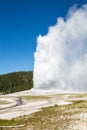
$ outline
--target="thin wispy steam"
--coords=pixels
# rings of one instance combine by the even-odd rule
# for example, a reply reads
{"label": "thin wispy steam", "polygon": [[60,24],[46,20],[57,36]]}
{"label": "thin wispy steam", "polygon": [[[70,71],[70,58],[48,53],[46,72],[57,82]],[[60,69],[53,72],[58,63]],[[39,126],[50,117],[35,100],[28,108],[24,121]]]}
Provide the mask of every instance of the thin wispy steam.
{"label": "thin wispy steam", "polygon": [[82,7],[78,9],[74,8],[70,9],[70,10],[67,16],[67,19],[65,20],[62,18],[58,18],[56,25],[49,27],[48,34],[44,36],[39,35],[37,39],[37,48],[35,53],[34,70],[34,87],[37,88],[43,88],[52,89],[50,88],[61,90],[77,90],[82,91],[87,90],[87,4],[86,4],[82,6]]}

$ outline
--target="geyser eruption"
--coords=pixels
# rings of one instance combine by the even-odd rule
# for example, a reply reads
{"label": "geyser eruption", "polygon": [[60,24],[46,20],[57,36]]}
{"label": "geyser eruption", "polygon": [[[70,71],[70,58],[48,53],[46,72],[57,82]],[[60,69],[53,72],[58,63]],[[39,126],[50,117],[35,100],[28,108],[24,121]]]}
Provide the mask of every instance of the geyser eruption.
{"label": "geyser eruption", "polygon": [[40,35],[37,39],[37,48],[35,53],[34,72],[34,88],[54,89],[61,90],[83,91],[87,90],[87,6],[86,4],[81,7],[82,8],[76,9],[71,8],[67,16],[67,19],[65,20],[62,18],[58,18],[57,23],[56,25],[49,27],[48,34],[44,36],[42,36]]}

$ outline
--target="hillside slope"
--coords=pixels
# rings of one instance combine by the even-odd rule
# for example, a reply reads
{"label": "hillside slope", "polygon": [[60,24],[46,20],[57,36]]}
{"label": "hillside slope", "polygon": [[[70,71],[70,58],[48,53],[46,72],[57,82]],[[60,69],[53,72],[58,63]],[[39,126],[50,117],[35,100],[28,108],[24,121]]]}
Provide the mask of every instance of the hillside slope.
{"label": "hillside slope", "polygon": [[4,94],[11,93],[24,90],[31,89],[33,86],[33,79],[32,81],[33,77],[33,71],[26,72],[24,71],[22,72],[15,72],[6,74],[0,75],[0,92],[2,92]]}

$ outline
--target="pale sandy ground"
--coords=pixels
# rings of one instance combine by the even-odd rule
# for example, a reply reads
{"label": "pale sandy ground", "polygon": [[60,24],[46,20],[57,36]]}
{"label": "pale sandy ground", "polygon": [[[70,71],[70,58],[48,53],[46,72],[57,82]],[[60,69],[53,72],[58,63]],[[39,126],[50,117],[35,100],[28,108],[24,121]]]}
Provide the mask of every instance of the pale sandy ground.
{"label": "pale sandy ground", "polygon": [[[54,91],[47,91],[37,90],[31,89],[33,90],[30,90],[14,93],[6,95],[4,95],[0,96],[0,100],[7,101],[11,102],[8,104],[4,104],[2,105],[1,103],[0,108],[0,119],[10,119],[25,115],[28,115],[37,111],[40,111],[42,107],[44,107],[53,106],[57,104],[60,105],[66,105],[72,103],[71,100],[87,100],[87,96],[83,97],[84,98],[80,97],[72,97],[72,94],[70,93],[61,93]],[[70,130],[87,130],[87,111],[85,111],[79,115],[77,113],[76,118],[78,118],[80,119],[76,121],[78,122],[75,122],[70,125]],[[18,106],[14,106],[17,104],[17,100],[19,97],[23,97],[24,96],[42,96],[51,97],[49,98],[40,99],[34,100],[35,99],[29,100],[30,99],[26,100],[23,100],[23,104]],[[64,94],[62,97],[61,94]],[[59,96],[56,95],[60,94],[59,95]],[[4,109],[1,108],[6,108]]]}
{"label": "pale sandy ground", "polygon": [[[9,103],[11,104],[6,104],[0,105],[0,108],[4,108],[6,109],[1,109],[0,112],[0,119],[10,119],[25,115],[27,115],[33,113],[37,111],[40,111],[40,108],[44,107],[53,106],[57,104],[60,105],[66,105],[72,102],[67,102],[63,100],[65,99],[60,99],[60,97],[58,101],[58,98],[54,97],[55,94],[57,94],[57,92],[47,91],[35,90],[31,89],[33,90],[29,90],[21,92],[14,93],[6,95],[0,97],[0,100],[7,101],[11,102]],[[17,102],[18,101],[16,101],[18,97],[23,96],[45,96],[43,97],[48,96],[48,97],[51,96],[53,95],[53,98],[48,99],[46,98],[45,100],[45,97],[43,101],[43,99],[32,100],[34,99],[30,100],[25,101],[27,100],[22,101],[24,102],[23,105],[17,106],[15,108],[15,106]],[[9,107],[11,108],[8,108]]]}

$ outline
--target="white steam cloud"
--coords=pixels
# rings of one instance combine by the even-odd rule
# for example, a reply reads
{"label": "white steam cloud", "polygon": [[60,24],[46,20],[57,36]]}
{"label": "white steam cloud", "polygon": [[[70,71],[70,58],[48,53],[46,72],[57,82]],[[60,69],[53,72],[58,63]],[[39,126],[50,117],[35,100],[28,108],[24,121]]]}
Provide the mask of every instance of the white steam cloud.
{"label": "white steam cloud", "polygon": [[55,26],[51,26],[48,31],[48,34],[44,36],[42,36],[40,35],[37,39],[37,47],[34,57],[35,55],[34,70],[34,88],[54,89],[61,90],[83,91],[87,90],[87,3],[80,8],[79,9],[71,8],[67,16],[67,19],[65,20],[62,18],[58,18],[57,23]]}

